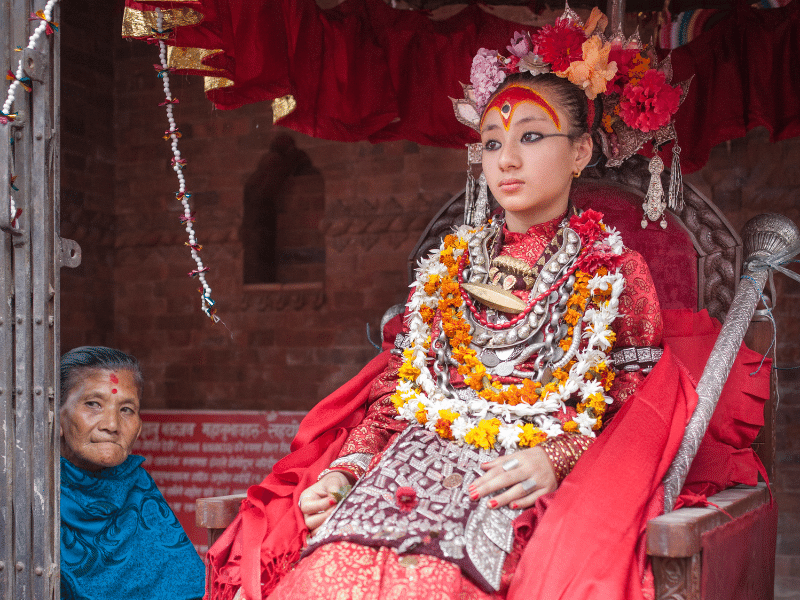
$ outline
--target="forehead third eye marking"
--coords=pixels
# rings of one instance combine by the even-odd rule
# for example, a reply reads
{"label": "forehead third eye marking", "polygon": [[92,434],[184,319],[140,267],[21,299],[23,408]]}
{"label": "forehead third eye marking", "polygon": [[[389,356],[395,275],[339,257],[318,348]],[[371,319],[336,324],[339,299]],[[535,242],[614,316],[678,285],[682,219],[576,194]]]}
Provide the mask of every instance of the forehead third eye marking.
{"label": "forehead third eye marking", "polygon": [[116,374],[112,372],[110,375],[110,382],[115,384],[119,383],[119,380]]}
{"label": "forehead third eye marking", "polygon": [[481,128],[487,116],[492,110],[497,110],[500,114],[505,131],[509,130],[514,111],[520,104],[531,103],[541,108],[554,124],[559,131],[561,131],[561,124],[557,113],[553,106],[538,93],[525,85],[517,84],[511,84],[494,97],[484,111],[481,121]]}

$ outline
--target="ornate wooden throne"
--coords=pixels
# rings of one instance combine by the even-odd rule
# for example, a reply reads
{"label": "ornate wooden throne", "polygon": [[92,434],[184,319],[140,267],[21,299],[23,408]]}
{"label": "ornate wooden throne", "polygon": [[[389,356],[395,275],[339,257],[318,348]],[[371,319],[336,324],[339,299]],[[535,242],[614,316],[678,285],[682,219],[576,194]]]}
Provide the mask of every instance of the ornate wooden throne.
{"label": "ornate wooden throne", "polygon": [[[623,169],[603,171],[589,169],[576,183],[572,200],[580,207],[589,206],[606,214],[606,220],[620,230],[627,245],[642,254],[650,266],[662,306],[666,308],[707,309],[711,315],[723,322],[732,303],[742,268],[742,241],[718,208],[690,185],[685,185],[685,205],[679,214],[668,214],[665,230],[652,223],[646,230],[641,228],[641,204],[649,183],[650,175],[645,158],[633,157]],[[764,482],[755,487],[736,486],[709,498],[716,508],[680,508],[650,521],[647,527],[647,552],[652,559],[656,588],[656,598],[663,600],[771,599],[773,595],[775,546],[777,531],[777,512]],[[417,261],[440,243],[441,237],[463,222],[465,196],[461,193],[450,200],[431,221],[408,259],[410,281]],[[208,529],[210,545],[237,514],[243,496],[198,499],[196,515],[197,524]],[[765,406],[765,425],[753,446],[771,478],[774,470],[776,381],[772,377],[771,400]],[[766,353],[772,334],[769,323],[755,317],[749,328],[747,342],[753,350]],[[732,544],[747,547],[730,559],[724,550]],[[398,313],[396,308],[388,310],[385,320]],[[669,184],[664,173],[664,189]]]}

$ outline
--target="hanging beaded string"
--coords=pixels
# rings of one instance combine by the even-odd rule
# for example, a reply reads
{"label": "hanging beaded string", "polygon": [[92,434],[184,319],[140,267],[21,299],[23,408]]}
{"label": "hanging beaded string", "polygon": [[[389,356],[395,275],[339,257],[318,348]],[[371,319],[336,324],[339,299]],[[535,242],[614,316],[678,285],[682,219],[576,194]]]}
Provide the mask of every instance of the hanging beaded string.
{"label": "hanging beaded string", "polygon": [[[6,76],[7,80],[11,81],[5,101],[0,112],[0,125],[7,125],[15,120],[18,113],[11,112],[17,90],[21,87],[28,93],[32,90],[31,79],[24,75],[22,58],[20,58],[15,72],[9,69]],[[29,38],[26,49],[35,49],[43,33],[49,35],[58,30],[58,23],[52,22],[52,14],[57,0],[49,0],[44,9],[31,14],[29,21],[37,20],[41,21]],[[22,210],[16,208],[13,194],[9,193],[9,219],[11,226],[15,227]],[[19,191],[14,183],[16,176],[9,175],[10,186],[13,191]],[[13,138],[9,135],[9,142],[13,144]],[[21,51],[22,47],[16,50]]]}
{"label": "hanging beaded string", "polygon": [[171,164],[177,176],[179,184],[179,190],[175,195],[177,200],[181,202],[184,210],[179,222],[184,225],[189,238],[185,245],[189,247],[191,255],[196,264],[196,268],[188,273],[189,276],[198,278],[201,284],[201,307],[204,313],[216,323],[221,319],[216,315],[215,302],[211,297],[212,291],[206,280],[205,273],[210,269],[204,266],[198,252],[203,248],[197,241],[193,225],[195,218],[189,202],[191,195],[186,189],[186,182],[183,172],[186,162],[181,156],[177,143],[182,134],[176,124],[173,112],[173,105],[179,103],[178,99],[173,97],[170,90],[169,71],[167,60],[167,47],[165,41],[172,31],[163,29],[163,13],[159,7],[157,11],[157,26],[151,39],[158,42],[160,63],[154,65],[158,77],[162,79],[165,96],[165,101],[159,105],[165,105],[169,127],[164,134],[164,140],[170,140],[173,156]]}

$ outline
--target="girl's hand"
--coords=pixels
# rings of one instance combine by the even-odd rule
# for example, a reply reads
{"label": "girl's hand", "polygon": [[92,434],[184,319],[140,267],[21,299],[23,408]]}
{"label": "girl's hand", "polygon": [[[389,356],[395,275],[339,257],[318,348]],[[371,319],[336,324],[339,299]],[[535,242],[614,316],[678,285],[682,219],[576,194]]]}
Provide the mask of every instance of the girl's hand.
{"label": "girl's hand", "polygon": [[299,499],[299,507],[304,516],[305,525],[309,528],[311,536],[324,523],[331,514],[337,502],[333,494],[351,483],[345,474],[336,470],[327,474],[321,479],[301,493]]}
{"label": "girl's hand", "polygon": [[494,492],[505,489],[505,491],[489,500],[489,507],[493,508],[508,505],[513,509],[523,509],[531,507],[540,496],[555,490],[558,486],[554,470],[544,450],[538,446],[502,456],[481,465],[487,473],[475,481],[469,488],[471,499],[477,500]]}

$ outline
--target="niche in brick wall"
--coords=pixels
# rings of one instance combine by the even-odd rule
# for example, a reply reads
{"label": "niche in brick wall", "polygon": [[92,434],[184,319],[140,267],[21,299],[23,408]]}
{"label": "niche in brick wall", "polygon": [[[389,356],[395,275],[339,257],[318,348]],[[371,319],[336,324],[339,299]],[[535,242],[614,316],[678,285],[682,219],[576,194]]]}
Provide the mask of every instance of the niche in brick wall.
{"label": "niche in brick wall", "polygon": [[244,211],[241,237],[244,244],[244,269],[243,278],[245,284],[299,284],[324,281],[325,257],[324,237],[320,230],[320,223],[324,215],[324,180],[319,170],[315,168],[307,154],[296,147],[294,140],[290,135],[282,133],[275,136],[268,151],[262,158],[253,174],[247,179],[244,189]]}

